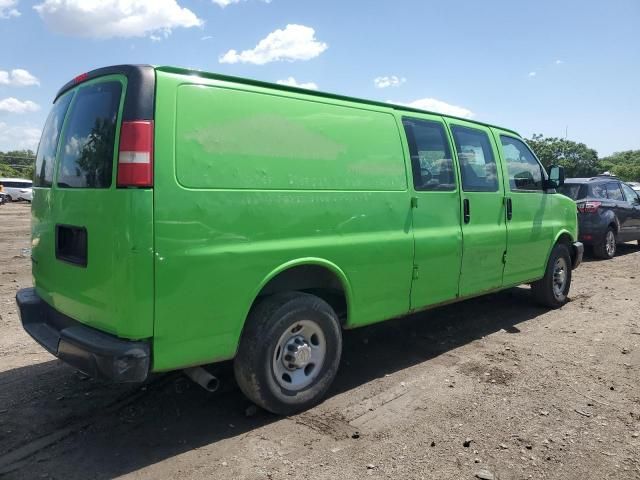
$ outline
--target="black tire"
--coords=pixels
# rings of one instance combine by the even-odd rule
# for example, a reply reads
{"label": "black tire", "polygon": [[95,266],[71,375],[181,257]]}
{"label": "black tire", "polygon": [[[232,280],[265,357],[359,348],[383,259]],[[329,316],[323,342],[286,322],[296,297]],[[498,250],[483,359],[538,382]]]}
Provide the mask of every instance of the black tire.
{"label": "black tire", "polygon": [[[555,309],[562,307],[568,300],[568,294],[570,289],[572,277],[572,263],[569,248],[564,244],[555,244],[548,261],[544,276],[541,280],[534,282],[531,286],[534,299],[540,304],[547,307]],[[559,275],[563,275],[564,280],[561,287],[558,283]],[[564,268],[561,273],[556,269],[564,264]]]}
{"label": "black tire", "polygon": [[[244,394],[257,405],[275,414],[290,415],[307,409],[319,403],[327,392],[336,375],[339,366],[342,349],[342,337],[340,324],[336,314],[329,304],[320,298],[310,294],[299,292],[288,292],[266,297],[253,307],[247,319],[234,362],[234,371],[237,383]],[[301,322],[311,322],[311,328],[317,328],[325,344],[322,363],[312,375],[305,380],[312,382],[300,388],[283,388],[287,373],[280,372],[280,379],[276,378],[277,370],[283,368],[279,363],[278,358],[284,365],[288,350],[284,347],[285,342],[289,347],[293,337],[286,342],[282,339],[289,335],[294,335]],[[306,376],[307,366],[294,371],[302,370]],[[313,340],[305,345],[311,349]],[[293,382],[291,375],[288,380]]]}
{"label": "black tire", "polygon": [[11,195],[7,195],[6,199],[6,203],[10,203],[13,202],[13,197],[12,199]]}
{"label": "black tire", "polygon": [[[607,230],[603,236],[602,240],[594,244],[593,248],[594,254],[597,258],[609,260],[615,256],[617,249],[617,237],[615,229],[613,227],[609,226]],[[610,236],[613,236],[612,244]]]}

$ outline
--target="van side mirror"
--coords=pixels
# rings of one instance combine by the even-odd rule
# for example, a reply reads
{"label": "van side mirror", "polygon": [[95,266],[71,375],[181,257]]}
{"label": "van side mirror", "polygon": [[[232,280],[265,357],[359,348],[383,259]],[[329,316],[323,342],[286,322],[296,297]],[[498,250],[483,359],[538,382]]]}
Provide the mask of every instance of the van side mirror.
{"label": "van side mirror", "polygon": [[563,185],[565,181],[565,176],[564,167],[555,165],[551,165],[549,173],[549,177],[546,187],[549,189],[554,189],[559,187]]}

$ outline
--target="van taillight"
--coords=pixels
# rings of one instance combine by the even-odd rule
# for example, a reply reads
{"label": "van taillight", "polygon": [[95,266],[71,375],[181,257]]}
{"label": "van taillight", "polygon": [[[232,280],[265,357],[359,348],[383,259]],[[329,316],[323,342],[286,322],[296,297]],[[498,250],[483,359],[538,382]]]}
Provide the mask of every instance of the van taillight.
{"label": "van taillight", "polygon": [[588,201],[586,202],[582,202],[577,204],[577,208],[578,212],[583,213],[596,213],[600,207],[601,206],[601,202],[595,201]]}
{"label": "van taillight", "polygon": [[149,120],[142,120],[140,121],[124,121],[121,126],[117,181],[118,187],[149,187],[153,186],[153,121]]}
{"label": "van taillight", "polygon": [[75,77],[74,78],[73,80],[75,84],[81,83],[88,79],[88,73],[83,73]]}

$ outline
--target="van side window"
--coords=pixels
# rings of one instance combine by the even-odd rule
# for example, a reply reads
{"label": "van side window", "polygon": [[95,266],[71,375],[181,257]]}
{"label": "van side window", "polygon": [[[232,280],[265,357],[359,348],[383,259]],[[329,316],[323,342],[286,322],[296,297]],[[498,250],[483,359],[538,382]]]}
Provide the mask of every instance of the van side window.
{"label": "van side window", "polygon": [[636,205],[640,204],[640,200],[638,198],[638,194],[630,187],[626,184],[622,183],[620,184],[622,188],[627,202]]}
{"label": "van side window", "polygon": [[502,152],[508,169],[510,189],[513,191],[543,191],[543,171],[541,165],[523,141],[512,137],[501,135]]}
{"label": "van side window", "polygon": [[57,183],[60,188],[107,188],[111,187],[116,126],[122,87],[121,82],[112,82],[95,83],[81,88],[77,93],[73,104],[69,112],[61,145]]}
{"label": "van side window", "polygon": [[493,192],[498,191],[497,167],[488,135],[483,131],[472,128],[454,125],[451,128],[455,143],[459,161],[462,181],[463,190],[471,192]]}
{"label": "van side window", "polygon": [[611,182],[606,184],[607,196],[610,200],[611,199],[618,201],[625,201],[621,191],[620,186],[617,182]]}
{"label": "van side window", "polygon": [[606,199],[607,197],[606,189],[604,185],[600,184],[593,184],[590,188],[591,192],[590,196],[594,198],[601,198]]}
{"label": "van side window", "polygon": [[454,168],[450,148],[443,125],[440,122],[409,118],[403,118],[403,124],[407,137],[411,159],[415,190],[431,191],[435,190],[442,191],[448,191],[455,190],[456,184]]}
{"label": "van side window", "polygon": [[50,187],[53,180],[54,165],[60,133],[67,110],[73,95],[67,94],[57,100],[46,121],[42,134],[36,157],[34,173],[34,186],[45,187]]}

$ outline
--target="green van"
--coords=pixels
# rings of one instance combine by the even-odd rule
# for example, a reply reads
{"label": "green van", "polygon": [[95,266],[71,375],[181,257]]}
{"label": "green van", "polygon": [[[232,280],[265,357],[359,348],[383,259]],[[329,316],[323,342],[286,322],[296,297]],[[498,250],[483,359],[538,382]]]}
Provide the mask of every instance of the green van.
{"label": "green van", "polygon": [[576,203],[554,190],[563,182],[562,168],[554,167],[549,176],[517,132],[485,124],[400,106],[178,68],[126,65],[103,68],[79,76],[59,90],[45,125],[36,160],[32,212],[32,255],[34,288],[19,290],[17,298],[24,329],[49,352],[89,375],[117,382],[142,382],[153,372],[183,369],[206,388],[215,389],[216,379],[199,366],[232,359],[239,387],[255,403],[272,412],[287,414],[305,409],[321,400],[336,375],[341,355],[341,331],[521,284],[531,284],[534,298],[554,309],[566,303],[573,270],[582,260],[583,246],[577,240]]}

